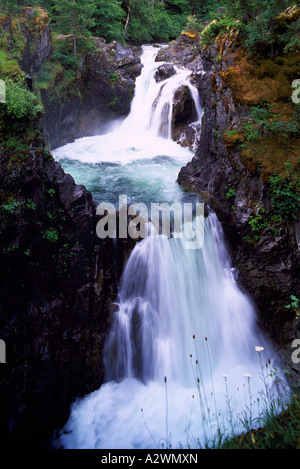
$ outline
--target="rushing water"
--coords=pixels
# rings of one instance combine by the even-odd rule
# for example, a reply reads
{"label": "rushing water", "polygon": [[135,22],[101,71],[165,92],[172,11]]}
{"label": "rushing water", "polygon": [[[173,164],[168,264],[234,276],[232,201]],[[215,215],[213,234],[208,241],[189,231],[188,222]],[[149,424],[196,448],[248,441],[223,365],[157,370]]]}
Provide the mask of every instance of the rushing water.
{"label": "rushing water", "polygon": [[[131,254],[122,276],[116,311],[104,351],[106,382],[100,389],[73,404],[70,418],[57,440],[64,448],[153,448],[171,446],[194,447],[213,440],[219,428],[223,433],[244,430],[241,420],[250,422],[278,396],[278,389],[271,371],[274,353],[270,345],[257,326],[255,309],[251,301],[238,285],[226,247],[221,226],[215,214],[211,212],[204,222],[204,246],[200,249],[187,249],[182,238],[149,237],[138,243]],[[136,92],[128,118],[115,124],[107,134],[94,137],[83,138],[56,150],[54,154],[66,171],[72,174],[77,182],[86,185],[98,202],[117,203],[120,194],[126,194],[129,202],[152,203],[197,201],[196,195],[185,193],[175,182],[180,168],[192,158],[192,153],[171,140],[170,127],[173,93],[182,83],[190,87],[197,112],[195,127],[199,126],[202,114],[195,89],[189,81],[189,71],[177,69],[176,74],[165,82],[157,84],[153,77],[158,64],[154,61],[157,48],[145,46],[142,58],[144,65],[143,71],[136,84]]]}

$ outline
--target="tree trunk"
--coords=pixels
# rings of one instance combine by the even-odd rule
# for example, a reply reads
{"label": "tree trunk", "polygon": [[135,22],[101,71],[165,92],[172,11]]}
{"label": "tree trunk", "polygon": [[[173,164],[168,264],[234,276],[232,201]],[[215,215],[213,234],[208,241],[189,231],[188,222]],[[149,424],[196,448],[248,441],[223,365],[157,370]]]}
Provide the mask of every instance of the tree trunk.
{"label": "tree trunk", "polygon": [[126,37],[128,24],[129,24],[130,19],[131,5],[129,1],[128,8],[127,17],[126,19],[124,31],[124,37]]}
{"label": "tree trunk", "polygon": [[74,34],[74,57],[77,61],[77,36],[75,31]]}

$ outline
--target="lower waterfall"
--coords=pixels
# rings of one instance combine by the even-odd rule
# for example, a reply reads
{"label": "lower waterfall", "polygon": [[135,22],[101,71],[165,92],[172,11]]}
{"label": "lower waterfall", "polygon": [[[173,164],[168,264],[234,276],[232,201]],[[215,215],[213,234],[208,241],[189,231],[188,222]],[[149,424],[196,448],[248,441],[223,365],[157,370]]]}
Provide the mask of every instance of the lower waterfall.
{"label": "lower waterfall", "polygon": [[[186,249],[183,238],[147,237],[135,245],[123,273],[111,329],[105,345],[104,358],[106,381],[100,389],[73,403],[69,420],[57,436],[56,444],[65,448],[131,449],[144,448],[194,448],[211,446],[219,434],[234,434],[245,430],[245,421],[250,425],[279,398],[285,387],[280,371],[275,372],[276,357],[271,345],[258,326],[255,308],[251,300],[238,284],[224,238],[222,228],[215,213],[210,212],[204,221],[204,246],[200,249]],[[180,70],[164,83],[155,83],[154,74],[159,64],[154,61],[157,49],[145,45],[142,59],[145,65],[138,81],[130,115],[105,135],[81,139],[56,150],[53,154],[76,180],[90,189],[97,201],[116,202],[118,194],[127,194],[130,201],[146,202],[174,202],[197,201],[197,195],[185,193],[175,182],[180,167],[191,159],[192,153],[171,140],[170,127],[172,94],[182,83],[192,87],[187,70]],[[201,114],[199,103],[195,100],[196,124],[200,126]],[[194,90],[190,93],[197,100]]]}

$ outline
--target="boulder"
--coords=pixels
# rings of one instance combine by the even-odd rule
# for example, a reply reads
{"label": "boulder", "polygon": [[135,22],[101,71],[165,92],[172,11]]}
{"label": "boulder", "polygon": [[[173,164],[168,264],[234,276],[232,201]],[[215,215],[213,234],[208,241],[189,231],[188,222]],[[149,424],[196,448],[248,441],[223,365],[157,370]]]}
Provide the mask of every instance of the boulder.
{"label": "boulder", "polygon": [[166,63],[158,67],[157,71],[155,73],[155,78],[156,82],[160,82],[165,80],[176,74],[176,72],[173,65],[169,63]]}
{"label": "boulder", "polygon": [[195,139],[195,130],[188,125],[196,120],[196,111],[194,101],[192,97],[188,86],[181,85],[176,91],[174,95],[173,105],[172,122],[172,136],[173,140],[178,141],[182,144],[186,146],[192,146]]}

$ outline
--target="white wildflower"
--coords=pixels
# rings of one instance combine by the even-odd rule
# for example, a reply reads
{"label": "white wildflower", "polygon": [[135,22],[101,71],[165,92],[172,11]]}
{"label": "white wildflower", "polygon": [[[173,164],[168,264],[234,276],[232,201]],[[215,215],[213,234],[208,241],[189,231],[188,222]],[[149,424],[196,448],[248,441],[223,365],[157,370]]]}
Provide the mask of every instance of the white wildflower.
{"label": "white wildflower", "polygon": [[264,347],[259,346],[255,346],[255,350],[258,352],[260,352],[264,350]]}

